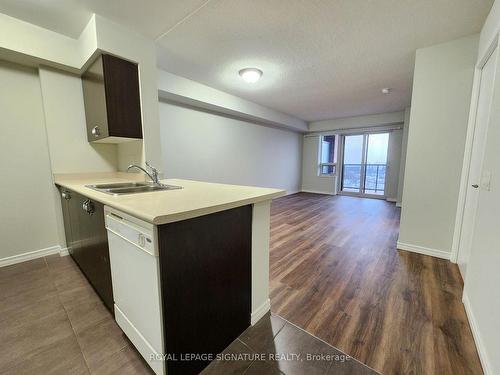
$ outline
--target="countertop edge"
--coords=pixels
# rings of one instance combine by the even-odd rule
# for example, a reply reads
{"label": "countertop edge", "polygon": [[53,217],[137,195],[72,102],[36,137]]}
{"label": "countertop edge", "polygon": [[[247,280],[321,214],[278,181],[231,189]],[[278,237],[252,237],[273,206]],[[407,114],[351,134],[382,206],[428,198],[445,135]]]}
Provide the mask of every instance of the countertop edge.
{"label": "countertop edge", "polygon": [[214,213],[247,205],[266,201],[281,197],[286,195],[286,191],[277,188],[275,192],[269,193],[216,205],[198,208],[164,215],[153,216],[142,215],[136,211],[128,209],[126,206],[117,202],[111,202],[105,197],[101,196],[102,193],[90,190],[84,190],[84,186],[77,185],[54,180],[54,185],[68,189],[94,200],[109,207],[122,211],[127,214],[154,225],[161,225],[189,219]]}
{"label": "countertop edge", "polygon": [[262,202],[270,200],[286,195],[286,192],[280,193],[274,193],[263,195],[258,197],[245,199],[232,202],[225,204],[217,205],[206,208],[202,208],[197,210],[193,210],[187,211],[181,213],[162,216],[158,216],[154,219],[153,224],[156,225],[161,225],[193,218],[214,213],[239,207]]}

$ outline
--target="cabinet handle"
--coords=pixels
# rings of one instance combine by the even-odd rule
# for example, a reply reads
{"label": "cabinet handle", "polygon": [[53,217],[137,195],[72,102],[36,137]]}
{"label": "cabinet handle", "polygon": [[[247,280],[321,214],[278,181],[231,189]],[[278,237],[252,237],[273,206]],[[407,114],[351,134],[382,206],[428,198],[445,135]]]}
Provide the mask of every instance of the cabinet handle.
{"label": "cabinet handle", "polygon": [[472,187],[477,189],[479,186],[478,184],[473,184]]}
{"label": "cabinet handle", "polygon": [[71,196],[69,192],[63,191],[61,194],[62,198],[66,200],[72,199],[71,198]]}
{"label": "cabinet handle", "polygon": [[101,135],[100,131],[99,126],[94,126],[91,131],[92,135],[97,138],[98,137]]}
{"label": "cabinet handle", "polygon": [[94,204],[88,199],[83,202],[82,208],[87,214],[91,215],[95,212]]}

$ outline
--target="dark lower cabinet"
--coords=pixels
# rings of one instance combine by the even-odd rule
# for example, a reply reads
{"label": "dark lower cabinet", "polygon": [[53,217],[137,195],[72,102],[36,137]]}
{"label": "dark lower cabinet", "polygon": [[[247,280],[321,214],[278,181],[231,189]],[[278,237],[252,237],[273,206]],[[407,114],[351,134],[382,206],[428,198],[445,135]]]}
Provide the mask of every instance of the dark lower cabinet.
{"label": "dark lower cabinet", "polygon": [[[165,346],[165,351],[170,356],[166,363],[168,375],[181,375],[198,374],[210,361],[201,357],[210,354],[214,355],[220,353],[250,325],[251,303],[251,244],[252,206],[245,206],[183,221],[158,226],[159,252]],[[200,355],[200,359],[188,360],[188,356]]]}
{"label": "dark lower cabinet", "polygon": [[111,313],[114,314],[112,285],[108,243],[104,215],[104,206],[100,203],[89,199],[81,195],[69,190],[61,188],[61,197],[64,221],[64,225],[68,249],[70,254]]}

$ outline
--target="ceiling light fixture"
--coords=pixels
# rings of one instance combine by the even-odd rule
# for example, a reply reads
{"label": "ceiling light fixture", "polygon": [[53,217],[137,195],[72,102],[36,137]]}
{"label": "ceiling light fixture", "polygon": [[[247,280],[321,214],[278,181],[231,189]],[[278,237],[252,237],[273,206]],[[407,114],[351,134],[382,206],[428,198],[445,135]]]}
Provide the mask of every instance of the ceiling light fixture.
{"label": "ceiling light fixture", "polygon": [[381,91],[383,94],[387,95],[391,93],[392,89],[390,88],[382,88]]}
{"label": "ceiling light fixture", "polygon": [[239,71],[239,74],[244,81],[248,83],[254,83],[258,81],[264,73],[259,69],[255,68],[244,68]]}

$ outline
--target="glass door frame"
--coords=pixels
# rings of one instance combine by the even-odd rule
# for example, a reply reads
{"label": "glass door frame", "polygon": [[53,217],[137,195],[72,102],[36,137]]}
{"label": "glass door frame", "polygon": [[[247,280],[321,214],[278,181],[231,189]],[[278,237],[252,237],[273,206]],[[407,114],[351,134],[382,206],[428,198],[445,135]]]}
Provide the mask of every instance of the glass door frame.
{"label": "glass door frame", "polygon": [[[361,132],[356,132],[340,134],[339,145],[339,155],[338,159],[339,173],[338,171],[339,177],[337,181],[337,188],[338,194],[343,195],[361,197],[379,199],[385,200],[387,198],[386,194],[387,172],[389,168],[386,163],[386,172],[384,178],[384,194],[381,195],[377,194],[362,193],[365,187],[366,168],[368,139],[369,135],[374,134],[389,134],[390,138],[390,130],[379,130],[381,131]],[[359,192],[342,191],[343,184],[344,164],[344,156],[345,136],[363,136],[362,156],[361,160],[360,185]]]}

